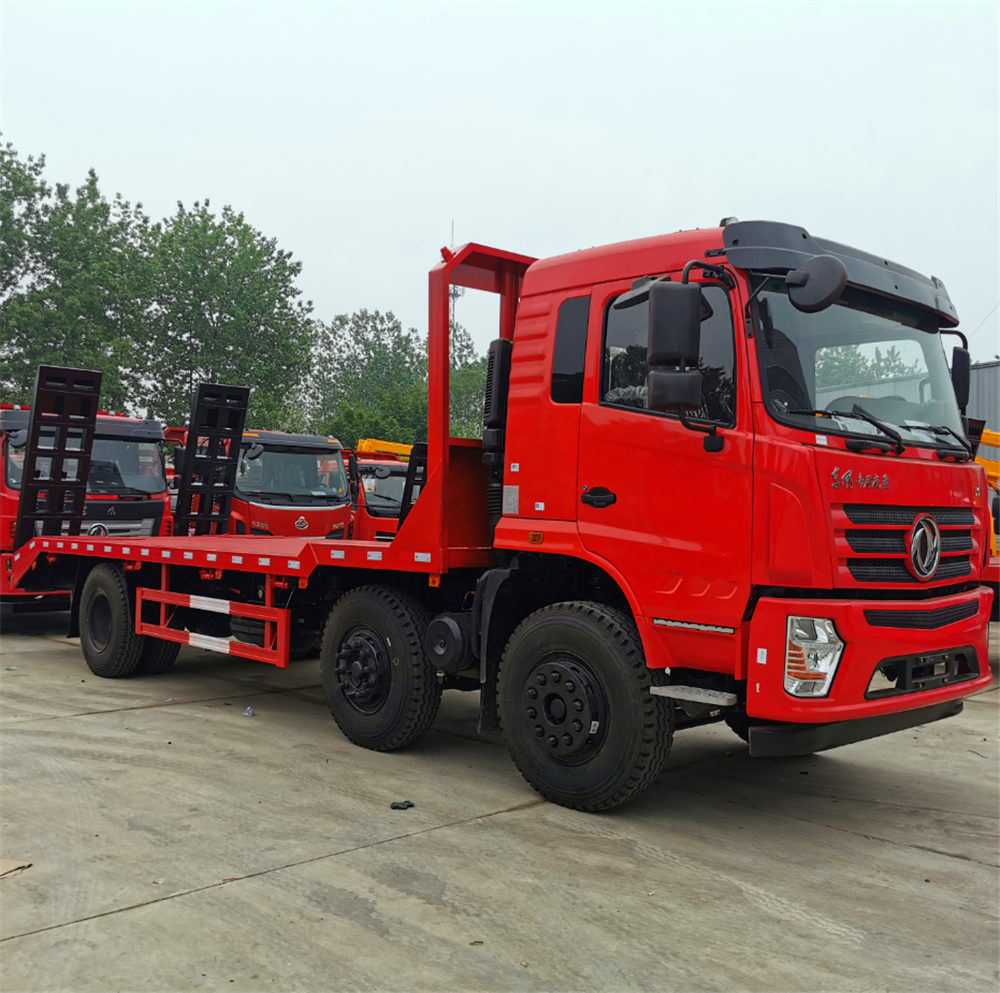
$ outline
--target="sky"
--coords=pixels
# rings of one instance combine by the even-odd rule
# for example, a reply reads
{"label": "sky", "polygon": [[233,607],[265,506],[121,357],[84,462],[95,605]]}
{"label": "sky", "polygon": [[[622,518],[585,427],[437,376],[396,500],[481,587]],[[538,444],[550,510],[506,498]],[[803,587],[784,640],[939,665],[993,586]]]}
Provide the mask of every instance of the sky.
{"label": "sky", "polygon": [[[92,166],[107,197],[119,192],[158,219],[173,212],[177,201],[232,205],[304,264],[299,284],[321,320],[362,308],[393,311],[405,324],[426,331],[426,277],[444,245],[470,240],[536,257],[683,229],[715,226],[723,216],[786,221],[943,279],[970,338],[974,361],[1000,354],[998,99],[998,3],[994,2],[584,3],[74,3],[0,2],[0,132],[23,155],[46,154],[48,180],[79,184]],[[495,305],[468,294],[456,308],[481,350],[496,333]]]}

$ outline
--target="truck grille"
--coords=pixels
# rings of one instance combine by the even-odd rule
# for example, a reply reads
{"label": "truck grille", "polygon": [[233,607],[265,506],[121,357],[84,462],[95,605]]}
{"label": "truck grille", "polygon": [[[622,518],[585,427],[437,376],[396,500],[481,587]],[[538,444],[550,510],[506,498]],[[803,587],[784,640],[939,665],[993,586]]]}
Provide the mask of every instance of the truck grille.
{"label": "truck grille", "polygon": [[970,509],[949,507],[913,507],[855,504],[844,504],[843,509],[851,522],[856,524],[910,526],[918,515],[930,513],[941,527],[966,526],[972,526],[975,522],[974,514]]}
{"label": "truck grille", "polygon": [[910,585],[922,583],[910,572],[907,540],[915,520],[924,513],[932,516],[939,526],[941,537],[941,559],[931,584],[958,580],[972,575],[977,545],[977,521],[972,508],[956,507],[844,504],[832,507],[839,570],[846,583],[863,584]]}
{"label": "truck grille", "polygon": [[927,630],[934,630],[974,616],[978,613],[979,607],[978,599],[967,602],[930,610],[865,609],[864,615],[869,624],[873,626]]}
{"label": "truck grille", "polygon": [[[107,537],[142,537],[153,536],[155,524],[155,518],[145,518],[140,520],[117,522],[111,522],[107,521],[101,522],[101,526],[107,529]],[[88,525],[93,528],[93,523],[85,521],[82,530],[83,535],[88,533]]]}
{"label": "truck grille", "polygon": [[[847,559],[847,565],[852,576],[857,582],[874,583],[904,583],[911,584],[920,582],[907,568],[903,559]],[[934,576],[934,581],[951,580],[969,575],[972,571],[970,559],[966,556],[962,557],[942,560]]]}

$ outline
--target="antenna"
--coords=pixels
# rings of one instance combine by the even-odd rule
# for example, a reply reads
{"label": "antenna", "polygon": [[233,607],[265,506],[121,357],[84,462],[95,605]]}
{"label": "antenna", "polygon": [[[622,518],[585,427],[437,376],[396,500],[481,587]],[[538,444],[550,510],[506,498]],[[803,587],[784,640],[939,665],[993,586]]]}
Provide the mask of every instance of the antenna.
{"label": "antenna", "polygon": [[[465,288],[460,286],[451,285],[449,290],[450,304],[450,324],[455,324],[455,310],[456,300],[464,296]],[[453,218],[451,222],[451,249],[454,250],[455,241],[454,236],[454,227],[455,223]]]}

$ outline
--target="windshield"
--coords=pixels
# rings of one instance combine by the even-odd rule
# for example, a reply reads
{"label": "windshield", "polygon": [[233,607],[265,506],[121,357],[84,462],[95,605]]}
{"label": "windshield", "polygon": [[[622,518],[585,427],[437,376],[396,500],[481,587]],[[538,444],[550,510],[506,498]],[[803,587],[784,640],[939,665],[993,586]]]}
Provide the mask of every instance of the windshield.
{"label": "windshield", "polygon": [[856,407],[899,434],[905,444],[954,446],[956,441],[948,429],[965,438],[935,318],[931,314],[848,287],[836,305],[816,314],[801,313],[791,305],[781,281],[768,279],[759,297],[757,347],[763,390],[772,413],[789,423],[815,430],[886,437],[881,428],[853,412]]}
{"label": "windshield", "polygon": [[[394,472],[387,466],[372,466],[358,465],[359,473],[365,493],[365,502],[368,512],[376,516],[399,516],[401,507],[406,477],[406,467],[396,468]],[[414,502],[419,494],[419,486],[415,484],[412,498]]]}
{"label": "windshield", "polygon": [[[135,441],[117,437],[113,438],[95,438],[92,450],[87,486],[87,493],[127,495],[160,494],[166,489],[161,445],[159,441]],[[6,460],[6,479],[8,486],[19,490],[21,483],[26,447],[14,448],[8,445]],[[47,471],[46,465],[50,460],[42,459],[42,470]]]}
{"label": "windshield", "polygon": [[248,458],[249,446],[245,445],[241,450],[236,486],[239,491],[268,503],[319,504],[339,504],[349,500],[348,488],[341,453],[301,447],[285,446],[269,446],[256,458]]}

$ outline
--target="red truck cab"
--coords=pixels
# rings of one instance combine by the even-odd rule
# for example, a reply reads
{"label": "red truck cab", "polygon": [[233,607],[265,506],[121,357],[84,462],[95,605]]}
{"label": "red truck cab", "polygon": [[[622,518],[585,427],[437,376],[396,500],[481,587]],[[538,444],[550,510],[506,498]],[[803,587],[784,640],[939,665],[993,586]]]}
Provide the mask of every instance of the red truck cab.
{"label": "red truck cab", "polygon": [[[83,516],[82,534],[104,537],[144,537],[171,534],[171,525],[163,453],[164,430],[158,422],[99,412],[97,416]],[[0,578],[0,600],[12,603],[18,608],[29,608],[32,604],[49,609],[64,607],[69,600],[66,590],[26,596],[24,591],[11,586],[9,578],[19,500],[24,451],[31,407],[0,404]]]}
{"label": "red truck cab", "polygon": [[351,518],[351,499],[339,440],[333,437],[296,434],[274,431],[244,431],[229,527],[230,533],[258,535],[299,535],[312,538],[342,538],[346,536]]}
{"label": "red truck cab", "polygon": [[[408,468],[408,464],[393,454],[371,453],[358,453],[355,458],[359,485],[358,503],[353,516],[353,537],[358,540],[392,541],[398,529]],[[419,497],[419,486],[415,486],[412,501]]]}

